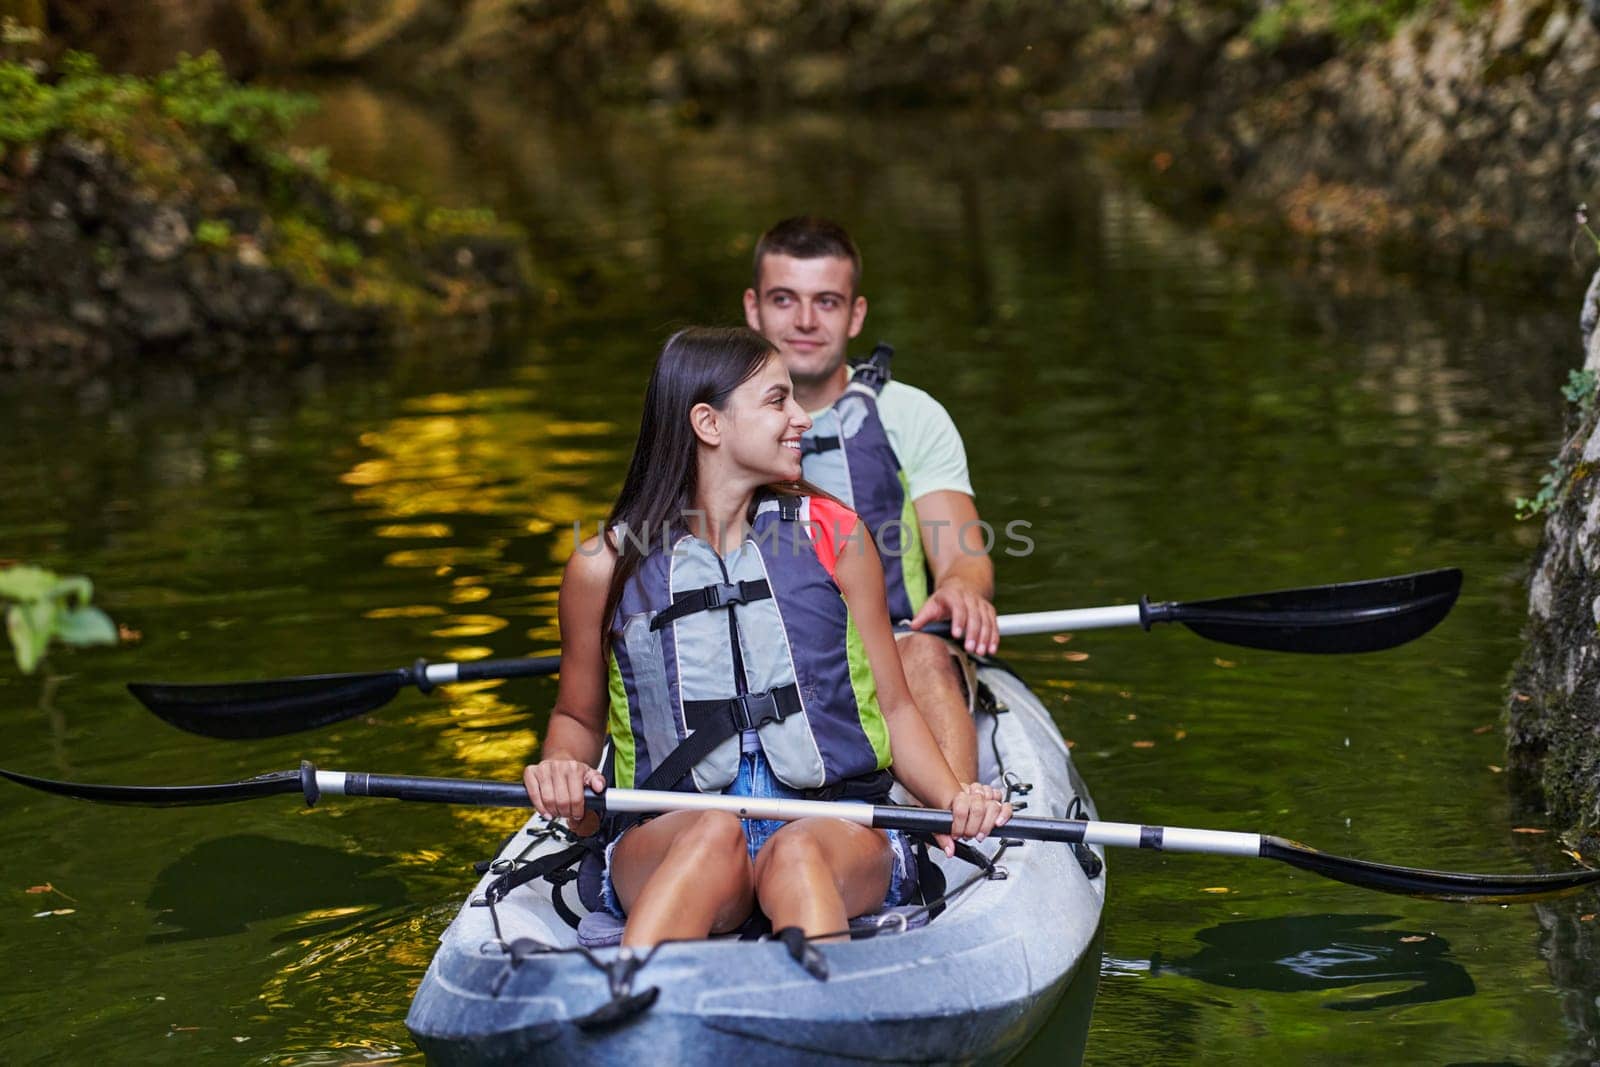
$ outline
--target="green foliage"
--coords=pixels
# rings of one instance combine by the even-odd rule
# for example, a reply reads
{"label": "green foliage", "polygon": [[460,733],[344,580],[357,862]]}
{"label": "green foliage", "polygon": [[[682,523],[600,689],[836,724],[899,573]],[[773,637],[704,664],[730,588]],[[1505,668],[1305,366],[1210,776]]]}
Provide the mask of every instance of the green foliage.
{"label": "green foliage", "polygon": [[1568,382],[1562,387],[1563,396],[1571,403],[1578,405],[1582,415],[1587,416],[1593,409],[1598,388],[1600,388],[1600,378],[1594,370],[1569,370]]}
{"label": "green foliage", "polygon": [[147,79],[104,72],[94,57],[77,51],[65,54],[53,81],[41,77],[30,64],[0,61],[0,144],[33,144],[57,132],[120,140],[123,131],[169,121],[192,135],[214,135],[236,144],[269,143],[281,138],[300,117],[316,107],[314,98],[302,94],[242,85],[228,78],[215,52],[198,57],[182,56],[172,69]]}
{"label": "green foliage", "polygon": [[[1268,1],[1257,13],[1245,31],[1252,40],[1261,47],[1274,48],[1290,35],[1329,33],[1348,44],[1388,39],[1408,17],[1430,5],[1421,0],[1281,0],[1273,2]],[[1481,6],[1481,0],[1459,0],[1458,7],[1469,11]]]}
{"label": "green foliage", "polygon": [[1559,456],[1549,462],[1549,468],[1541,477],[1538,491],[1533,498],[1517,497],[1515,501],[1516,519],[1526,520],[1554,509],[1563,496],[1566,482],[1566,471],[1564,458]]}
{"label": "green foliage", "polygon": [[6,628],[18,666],[26,674],[34,673],[53,640],[69,646],[114,645],[118,640],[118,629],[104,612],[90,604],[93,588],[89,578],[79,575],[60,576],[42,568],[19,565],[0,571],[0,601],[9,601],[6,611]]}
{"label": "green foliage", "polygon": [[316,100],[308,95],[241,85],[228,77],[216,53],[209,52],[199,57],[181,56],[173,69],[155,76],[151,84],[164,112],[189,128],[218,130],[233,141],[244,144],[275,140],[287,133],[300,118],[316,108]]}
{"label": "green foliage", "polygon": [[[1549,468],[1541,477],[1539,488],[1533,498],[1518,497],[1515,502],[1517,518],[1522,521],[1553,510],[1563,501],[1570,486],[1587,477],[1591,472],[1587,463],[1569,464],[1569,457],[1575,450],[1569,447],[1549,463]],[[1568,380],[1562,388],[1562,394],[1568,402],[1577,406],[1582,425],[1586,426],[1591,422],[1600,390],[1600,376],[1595,371],[1574,369],[1569,372]]]}
{"label": "green foliage", "polygon": [[207,219],[199,222],[195,230],[194,237],[197,244],[216,250],[227,248],[232,242],[234,235],[231,227],[224,221]]}

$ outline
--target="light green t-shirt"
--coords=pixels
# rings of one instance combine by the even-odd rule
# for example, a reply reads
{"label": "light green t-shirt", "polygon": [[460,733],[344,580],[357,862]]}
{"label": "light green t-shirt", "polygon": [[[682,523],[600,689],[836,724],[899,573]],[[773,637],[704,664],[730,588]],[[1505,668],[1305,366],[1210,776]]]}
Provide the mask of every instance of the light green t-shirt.
{"label": "light green t-shirt", "polygon": [[909,496],[914,501],[932,492],[948,490],[974,496],[961,436],[946,409],[924,390],[892,379],[883,388],[878,398],[879,416],[907,477]]}

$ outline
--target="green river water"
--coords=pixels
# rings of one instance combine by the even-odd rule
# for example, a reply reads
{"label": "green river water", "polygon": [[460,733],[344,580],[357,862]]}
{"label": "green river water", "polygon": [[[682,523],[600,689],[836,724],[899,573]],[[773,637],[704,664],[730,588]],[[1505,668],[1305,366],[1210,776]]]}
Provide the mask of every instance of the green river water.
{"label": "green river water", "polygon": [[[898,345],[897,376],[935,391],[963,429],[984,517],[1032,523],[1033,554],[998,559],[1002,612],[1202,597],[1456,565],[1468,575],[1460,605],[1435,634],[1389,654],[1305,659],[1213,645],[1187,633],[1106,632],[1012,640],[1002,651],[1048,700],[1106,818],[1273,832],[1361,858],[1467,870],[1547,869],[1568,861],[1507,794],[1499,708],[1525,605],[1524,573],[1539,531],[1512,518],[1512,497],[1530,492],[1562,429],[1558,388],[1576,357],[1577,284],[1534,301],[1380,275],[1320,274],[1283,256],[1247,256],[1157,212],[1105,160],[1099,134],[1062,135],[980,118],[927,116],[683,125],[664,113],[553,120],[486,98],[441,115],[354,87],[332,87],[306,137],[331,143],[336,164],[457,205],[486,203],[525,226],[550,287],[527,322],[494,343],[446,331],[396,352],[340,353],[303,367],[212,377],[155,362],[89,388],[0,381],[0,555],[93,575],[104,607],[143,637],[116,649],[57,657],[54,696],[0,664],[6,766],[49,776],[154,783],[224,780],[295,765],[510,778],[536,752],[554,682],[487,683],[403,696],[373,715],[305,735],[239,745],[186,736],[144,713],[120,689],[125,680],[261,677],[556,650],[555,590],[575,519],[591,530],[621,479],[651,354],[677,324],[736,321],[753,238],[782,214],[824,210],[850,223],[867,257],[867,336]],[[0,1062],[318,1064],[418,1058],[401,1024],[409,997],[481,859],[521,815],[353,801],[304,810],[287,800],[178,811],[98,808],[7,790],[0,793],[6,967],[0,973]],[[1573,946],[1594,901],[1538,909],[1446,906],[1365,892],[1260,861],[1122,852],[1109,856],[1110,895],[1086,1062],[1555,1063],[1589,1059],[1600,982]],[[1054,1030],[1023,1059],[1060,1062]]]}

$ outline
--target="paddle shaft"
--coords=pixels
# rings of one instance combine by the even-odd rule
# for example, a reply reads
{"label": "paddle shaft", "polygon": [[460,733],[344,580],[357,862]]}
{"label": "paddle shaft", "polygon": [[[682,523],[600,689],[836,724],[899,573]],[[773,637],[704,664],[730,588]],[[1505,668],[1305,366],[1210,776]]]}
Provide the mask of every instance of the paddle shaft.
{"label": "paddle shaft", "polygon": [[[790,821],[810,817],[837,818],[875,828],[930,833],[949,833],[953,816],[946,810],[896,806],[614,788],[600,794],[586,793],[586,804],[600,813],[647,814],[677,811],[719,811],[747,819]],[[1262,836],[1253,833],[1157,827],[1121,823],[1017,816],[994,832],[1008,838],[1249,856],[1260,856]],[[462,780],[314,770],[315,791],[307,796],[314,803],[318,796],[341,795],[495,807],[531,807],[525,787],[519,783]]]}
{"label": "paddle shaft", "polygon": [[[1249,833],[1018,816],[994,832],[998,837],[1252,857],[1280,861],[1312,873],[1368,889],[1441,900],[1500,903],[1546,899],[1600,885],[1600,870],[1583,869],[1530,875],[1476,874],[1397,866],[1329,854],[1279,837]],[[297,770],[278,771],[237,782],[176,786],[135,786],[57,781],[0,769],[0,776],[39,791],[103,803],[169,807],[239,802],[268,796],[302,793],[309,805],[325,794],[390,798],[410,801],[524,808],[532,805],[522,784],[316,770],[308,761]],[[938,833],[952,828],[952,813],[934,809],[659,791],[616,789],[585,797],[592,808],[614,812],[725,811],[743,818],[786,820],[815,816],[840,818],[872,827]]]}
{"label": "paddle shaft", "polygon": [[[1149,627],[1149,622],[1144,620],[1140,603],[1116,606],[1000,615],[996,620],[1000,635],[1005,637],[1069,631],[1139,626]],[[560,673],[560,656],[538,657],[420,664],[419,686],[425,690],[438,686],[463,681],[541,676]],[[925,632],[948,635],[949,623],[937,622],[926,627]]]}
{"label": "paddle shaft", "polygon": [[426,691],[439,685],[468,681],[543,676],[559,673],[560,656],[543,656],[461,662],[429,663],[419,664],[421,677],[416,680],[419,687]]}

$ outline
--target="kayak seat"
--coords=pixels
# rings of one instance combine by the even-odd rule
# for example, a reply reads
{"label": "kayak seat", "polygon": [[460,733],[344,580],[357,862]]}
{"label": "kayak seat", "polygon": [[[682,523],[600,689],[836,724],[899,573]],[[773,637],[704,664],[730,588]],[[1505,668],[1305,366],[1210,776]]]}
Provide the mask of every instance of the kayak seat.
{"label": "kayak seat", "polygon": [[[859,916],[850,921],[850,928],[853,934],[862,934],[881,928],[910,930],[922,927],[928,923],[927,909],[916,906],[898,906]],[[599,911],[585,914],[577,927],[577,937],[580,944],[591,949],[615,946],[621,942],[625,922],[606,912]],[[730,938],[738,935],[730,933]]]}

